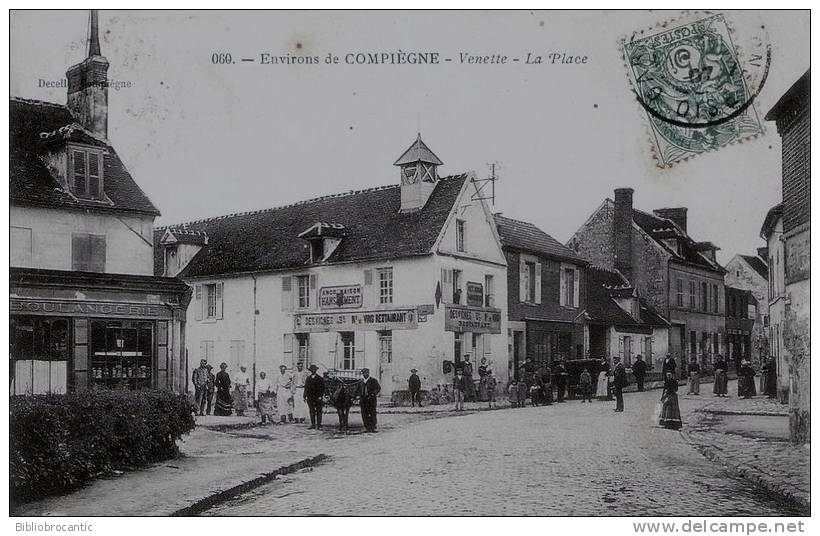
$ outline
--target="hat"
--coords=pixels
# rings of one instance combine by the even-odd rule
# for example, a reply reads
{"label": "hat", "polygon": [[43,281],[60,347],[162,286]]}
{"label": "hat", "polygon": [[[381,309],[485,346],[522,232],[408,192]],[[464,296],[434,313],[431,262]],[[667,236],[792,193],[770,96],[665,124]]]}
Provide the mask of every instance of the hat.
{"label": "hat", "polygon": [[284,364],[280,364],[279,367],[280,368],[286,368],[288,367]]}
{"label": "hat", "polygon": [[461,368],[458,368],[454,371],[458,373],[463,372]]}
{"label": "hat", "polygon": [[315,372],[317,369],[318,371],[318,366],[314,364],[311,364],[307,369],[313,372]]}
{"label": "hat", "polygon": [[412,373],[415,373],[419,371],[415,368],[413,368],[409,371]]}
{"label": "hat", "polygon": [[366,373],[365,372],[369,374],[370,372],[371,371],[367,368],[363,368],[361,371],[362,373]]}

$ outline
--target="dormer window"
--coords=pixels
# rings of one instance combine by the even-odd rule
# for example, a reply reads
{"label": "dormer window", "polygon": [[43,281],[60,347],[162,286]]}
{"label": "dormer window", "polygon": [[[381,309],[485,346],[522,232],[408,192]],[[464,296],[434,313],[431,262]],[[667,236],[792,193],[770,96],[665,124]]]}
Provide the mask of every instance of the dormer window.
{"label": "dormer window", "polygon": [[314,263],[320,262],[324,257],[324,240],[320,239],[314,239],[310,241],[311,255],[311,262]]}
{"label": "dormer window", "polygon": [[103,198],[103,152],[86,149],[70,148],[69,153],[69,172],[68,183],[72,194],[81,199],[92,199],[97,200]]}

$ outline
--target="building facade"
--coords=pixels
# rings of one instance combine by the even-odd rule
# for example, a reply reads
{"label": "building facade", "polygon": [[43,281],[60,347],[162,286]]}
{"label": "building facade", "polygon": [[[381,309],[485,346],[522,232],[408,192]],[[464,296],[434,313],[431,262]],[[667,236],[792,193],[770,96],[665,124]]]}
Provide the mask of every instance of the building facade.
{"label": "building facade", "polygon": [[153,276],[152,225],[159,212],[134,181],[108,139],[107,61],[100,53],[96,12],[92,12],[87,59],[68,70],[68,105],[12,98],[10,104],[10,393],[17,394],[61,393],[86,389],[112,387],[185,389],[185,372],[180,362],[185,336],[185,312],[190,294],[186,285],[177,279]]}
{"label": "building facade", "polygon": [[765,362],[765,357],[759,354],[759,348],[755,348],[753,344],[753,336],[757,306],[757,302],[753,294],[747,290],[725,286],[726,302],[727,358],[737,369],[743,360],[750,361],[758,370]]}
{"label": "building facade", "polygon": [[581,359],[587,355],[584,326],[580,317],[586,306],[585,260],[531,223],[515,220],[496,213],[495,220],[507,264],[506,283],[507,287],[509,370],[510,377],[518,377],[520,367],[528,356],[538,363],[550,365],[556,360]]}
{"label": "building facade", "polygon": [[778,374],[778,396],[781,402],[788,403],[789,399],[790,380],[789,367],[789,352],[784,343],[785,311],[785,273],[784,266],[785,260],[783,234],[782,203],[769,210],[761,230],[761,236],[767,243],[766,251],[768,258],[768,311],[769,317],[768,330],[769,354],[775,358]]}
{"label": "building facade", "polygon": [[282,207],[170,226],[156,231],[155,271],[180,277],[195,289],[188,311],[187,351],[190,369],[202,357],[212,363],[226,362],[231,373],[244,364],[256,379],[262,370],[270,374],[282,363],[291,368],[301,361],[338,376],[357,377],[364,366],[381,382],[383,395],[406,389],[410,368],[418,368],[423,390],[451,382],[454,366],[468,354],[477,362],[486,357],[501,380],[506,380],[506,263],[492,217],[484,200],[479,198],[472,175],[438,176],[440,161],[419,138],[394,164],[399,168],[400,184],[323,197]]}
{"label": "building facade", "polygon": [[671,323],[669,330],[668,351],[679,359],[696,357],[704,366],[710,365],[717,354],[726,352],[724,271],[715,258],[717,247],[710,242],[697,242],[687,234],[687,209],[682,207],[658,209],[651,214],[633,208],[633,190],[628,188],[615,189],[614,201],[607,198],[579,229],[567,243],[568,247],[596,266],[609,270],[617,270],[635,289],[638,295],[654,310]]}
{"label": "building facade", "polygon": [[[726,273],[724,280],[726,288],[730,287],[750,292],[752,297],[747,300],[747,318],[753,320],[753,324],[749,334],[750,360],[757,369],[763,366],[770,355],[769,332],[769,285],[768,254],[765,248],[760,248],[757,255],[735,255],[725,267]],[[727,305],[726,309],[727,323],[727,338],[731,339],[732,334],[729,326],[730,310],[730,297],[727,289]]]}
{"label": "building facade", "polygon": [[767,120],[776,122],[778,132],[782,139],[782,201],[785,283],[783,340],[788,352],[788,365],[790,381],[790,426],[791,440],[801,443],[810,441],[810,212],[811,208],[810,181],[810,74],[808,70],[781,98],[766,116]]}

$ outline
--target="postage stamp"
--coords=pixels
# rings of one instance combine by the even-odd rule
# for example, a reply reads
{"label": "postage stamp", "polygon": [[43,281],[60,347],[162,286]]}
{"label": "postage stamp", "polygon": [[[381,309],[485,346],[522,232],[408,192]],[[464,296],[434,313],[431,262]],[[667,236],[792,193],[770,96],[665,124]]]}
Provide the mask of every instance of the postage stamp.
{"label": "postage stamp", "polygon": [[754,53],[744,66],[733,41],[731,32],[723,14],[713,14],[690,22],[666,24],[654,31],[637,33],[622,41],[623,53],[632,89],[649,122],[651,143],[658,167],[668,167],[702,153],[761,134],[764,130],[754,105],[754,100],[765,82],[771,55],[758,38],[756,48],[764,50],[764,54]]}

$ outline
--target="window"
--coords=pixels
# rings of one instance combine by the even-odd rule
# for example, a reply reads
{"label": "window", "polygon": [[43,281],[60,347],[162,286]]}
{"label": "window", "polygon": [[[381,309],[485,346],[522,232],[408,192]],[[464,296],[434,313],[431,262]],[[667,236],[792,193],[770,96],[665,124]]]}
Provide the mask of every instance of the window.
{"label": "window", "polygon": [[393,272],[392,268],[387,268],[378,270],[379,286],[379,304],[393,304]]}
{"label": "window", "polygon": [[684,307],[685,302],[684,293],[684,285],[682,279],[678,278],[676,281],[676,297],[677,301],[676,302],[678,307]]}
{"label": "window", "polygon": [[72,269],[76,271],[101,273],[105,271],[106,249],[106,235],[78,234],[72,234]]}
{"label": "window", "polygon": [[392,331],[380,331],[379,334],[380,359],[380,363],[392,363]]}
{"label": "window", "polygon": [[492,275],[485,275],[485,281],[484,288],[485,296],[484,303],[485,307],[494,307],[494,283]]}
{"label": "window", "polygon": [[471,352],[473,357],[472,356],[473,361],[477,360],[479,353],[478,348],[479,350],[479,342],[481,339],[481,334],[477,333],[472,333],[472,348]]}
{"label": "window", "polygon": [[355,355],[355,334],[352,332],[340,332],[343,348],[342,370],[356,370]]}
{"label": "window", "polygon": [[461,304],[461,296],[462,292],[461,287],[461,281],[462,271],[454,269],[452,271],[452,282],[453,304]]}
{"label": "window", "polygon": [[643,338],[642,343],[642,350],[641,348],[642,355],[648,367],[652,367],[653,361],[652,337],[648,336]]}
{"label": "window", "polygon": [[562,286],[564,295],[562,301],[564,306],[571,307],[577,307],[578,304],[574,301],[575,292],[575,270],[572,268],[564,268],[562,271],[563,284]]}
{"label": "window", "polygon": [[465,220],[456,220],[456,248],[458,252],[465,252]]}
{"label": "window", "polygon": [[712,305],[713,313],[719,313],[719,288],[717,284],[712,284]]}
{"label": "window", "polygon": [[690,331],[689,350],[690,356],[695,357],[697,354],[697,331]]}
{"label": "window", "polygon": [[689,280],[689,308],[693,310],[696,309],[696,286],[695,281]]}
{"label": "window", "polygon": [[69,319],[32,316],[12,316],[10,320],[9,336],[11,365],[10,370],[11,394],[65,393],[67,386],[67,362],[69,354]]}
{"label": "window", "polygon": [[632,349],[632,341],[631,336],[623,336],[621,340],[620,354],[622,358],[625,367],[631,367]]}
{"label": "window", "polygon": [[222,318],[222,283],[203,284],[204,302],[205,319],[211,319]]}
{"label": "window", "polygon": [[298,297],[298,308],[310,308],[310,276],[306,275],[296,276],[297,281]]}
{"label": "window", "polygon": [[713,350],[713,354],[715,355],[719,354],[719,335],[718,333],[714,333],[713,335],[712,333]]}
{"label": "window", "polygon": [[297,362],[308,363],[310,359],[310,333],[298,333],[296,334],[298,349]]}
{"label": "window", "polygon": [[103,159],[101,153],[91,151],[75,149],[71,151],[71,172],[70,187],[73,194],[78,197],[88,199],[98,199],[102,198],[103,192],[102,184],[103,170]]}
{"label": "window", "polygon": [[708,308],[709,303],[708,294],[708,284],[705,282],[701,282],[701,310],[704,312],[708,312],[709,306]]}
{"label": "window", "polygon": [[526,289],[526,301],[534,303],[536,300],[535,284],[536,278],[536,267],[535,263],[531,262],[526,262],[525,265],[526,270],[525,273],[525,280],[527,284]]}

